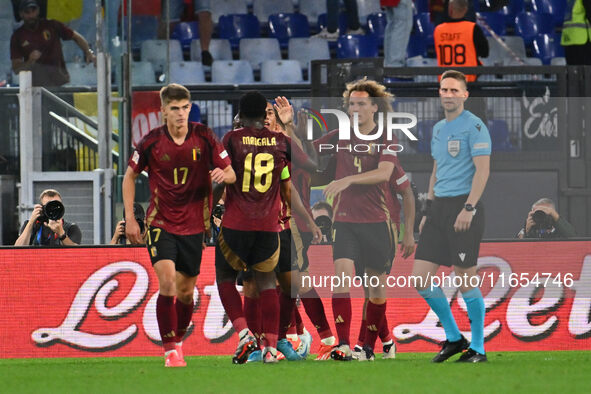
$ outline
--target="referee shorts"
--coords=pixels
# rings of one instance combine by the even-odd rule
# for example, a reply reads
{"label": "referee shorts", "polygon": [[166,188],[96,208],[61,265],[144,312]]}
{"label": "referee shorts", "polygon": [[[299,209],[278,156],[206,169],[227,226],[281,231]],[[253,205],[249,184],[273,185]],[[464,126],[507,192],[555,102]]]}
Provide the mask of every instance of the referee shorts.
{"label": "referee shorts", "polygon": [[415,259],[424,260],[440,265],[467,268],[475,266],[478,258],[480,245],[484,231],[485,220],[483,203],[479,202],[475,207],[476,212],[472,220],[470,228],[463,232],[455,232],[454,226],[457,216],[463,208],[468,195],[440,198],[436,197],[432,204],[430,216],[428,216],[419,238]]}

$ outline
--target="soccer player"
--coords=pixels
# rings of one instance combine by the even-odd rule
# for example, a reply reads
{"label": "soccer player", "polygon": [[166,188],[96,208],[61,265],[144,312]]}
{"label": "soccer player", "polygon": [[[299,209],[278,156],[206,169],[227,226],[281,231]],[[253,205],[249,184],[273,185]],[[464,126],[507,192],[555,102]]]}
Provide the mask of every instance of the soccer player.
{"label": "soccer player", "polygon": [[[444,329],[446,337],[441,350],[431,361],[441,363],[457,353],[464,352],[457,361],[463,362],[483,362],[487,360],[484,348],[484,327],[485,307],[482,295],[478,287],[471,287],[469,278],[477,276],[477,262],[480,244],[484,230],[484,210],[480,199],[485,188],[490,168],[491,140],[487,128],[478,117],[463,108],[468,95],[465,74],[450,69],[441,75],[439,94],[445,117],[433,127],[431,150],[434,162],[428,190],[427,211],[420,224],[420,234],[412,276],[420,276],[423,280],[417,284],[417,290],[437,315]],[[462,283],[460,290],[466,303],[472,336],[471,343],[460,333],[446,297],[441,288],[431,286],[427,281],[429,277],[435,276],[440,265],[453,266],[456,276],[469,279]]]}
{"label": "soccer player", "polygon": [[244,127],[227,133],[222,141],[237,172],[237,182],[226,187],[226,209],[216,248],[216,280],[221,300],[226,312],[239,336],[239,343],[232,362],[240,364],[246,362],[250,353],[256,349],[256,340],[247,326],[240,296],[235,285],[238,271],[251,269],[259,296],[259,305],[263,311],[261,325],[263,347],[262,356],[264,363],[277,363],[277,347],[279,323],[279,304],[276,290],[274,269],[277,264],[280,250],[279,236],[280,226],[279,220],[281,199],[288,205],[290,201],[290,178],[287,166],[291,156],[288,138],[282,134],[271,131],[264,127],[267,101],[259,92],[248,92],[240,98],[240,119]]}
{"label": "soccer player", "polygon": [[138,144],[129,162],[122,186],[126,220],[126,237],[133,245],[142,243],[139,226],[134,216],[135,181],[144,168],[148,171],[151,196],[147,215],[148,237],[147,245],[151,261],[159,281],[159,294],[156,307],[157,319],[165,353],[165,367],[181,367],[186,365],[182,352],[182,340],[190,323],[193,311],[193,293],[201,262],[203,235],[209,222],[211,191],[211,182],[232,184],[236,178],[226,152],[211,130],[199,123],[188,122],[188,116],[191,108],[190,93],[185,87],[177,84],[169,84],[160,90],[163,118],[167,123],[150,131]]}
{"label": "soccer player", "polygon": [[[351,305],[350,289],[355,269],[355,261],[360,262],[366,275],[378,278],[379,282],[378,286],[369,288],[369,300],[367,308],[367,324],[366,343],[374,343],[386,309],[385,286],[386,271],[391,263],[393,242],[388,213],[382,202],[386,200],[386,183],[390,178],[396,162],[396,152],[390,149],[373,146],[367,151],[363,149],[346,149],[357,145],[368,146],[366,141],[358,137],[352,131],[350,140],[339,141],[339,130],[335,130],[315,141],[319,148],[322,143],[340,147],[336,153],[336,179],[326,186],[324,193],[327,198],[334,198],[333,255],[336,276],[343,279],[340,287],[334,289],[332,303],[339,344],[332,350],[331,357],[336,360],[348,361],[352,359],[350,344]],[[353,125],[356,120],[359,132],[365,135],[374,135],[377,130],[376,120],[379,113],[391,112],[390,100],[392,96],[383,85],[365,78],[346,85],[346,89],[343,94],[345,107],[348,111]],[[359,358],[374,359],[373,349],[366,347]],[[389,147],[389,141],[384,137],[373,142]]]}

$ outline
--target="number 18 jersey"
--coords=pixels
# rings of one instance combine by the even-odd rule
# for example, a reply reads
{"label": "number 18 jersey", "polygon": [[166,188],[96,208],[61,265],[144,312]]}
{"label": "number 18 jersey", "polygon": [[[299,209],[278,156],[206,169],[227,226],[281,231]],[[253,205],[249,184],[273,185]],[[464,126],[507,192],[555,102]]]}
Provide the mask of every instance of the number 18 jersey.
{"label": "number 18 jersey", "polygon": [[225,212],[222,227],[243,231],[263,231],[276,232],[280,231],[280,185],[283,170],[290,160],[290,139],[281,133],[272,132],[266,128],[256,129],[246,127],[231,131],[224,136],[223,144],[230,157],[237,179],[234,184],[226,186]]}

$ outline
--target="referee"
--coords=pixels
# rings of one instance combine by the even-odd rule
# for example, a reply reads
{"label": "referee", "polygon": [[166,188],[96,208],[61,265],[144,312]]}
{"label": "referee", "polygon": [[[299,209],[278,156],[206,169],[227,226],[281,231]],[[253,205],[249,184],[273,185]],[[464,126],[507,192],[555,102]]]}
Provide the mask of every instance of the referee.
{"label": "referee", "polygon": [[[446,337],[441,350],[431,361],[443,362],[455,354],[463,352],[458,362],[487,362],[484,347],[484,327],[485,307],[482,295],[478,287],[471,287],[470,278],[477,276],[477,262],[480,244],[484,230],[484,210],[480,198],[485,188],[490,168],[491,140],[487,128],[479,118],[463,108],[468,94],[465,74],[450,69],[441,76],[439,94],[445,117],[434,126],[431,143],[431,150],[434,162],[428,190],[427,211],[420,224],[420,235],[412,274],[422,278],[416,287],[418,291],[437,315],[444,329]],[[436,275],[440,265],[453,266],[455,274],[463,279],[460,289],[466,304],[471,325],[471,343],[460,333],[446,297],[441,288],[431,286],[427,279]]]}

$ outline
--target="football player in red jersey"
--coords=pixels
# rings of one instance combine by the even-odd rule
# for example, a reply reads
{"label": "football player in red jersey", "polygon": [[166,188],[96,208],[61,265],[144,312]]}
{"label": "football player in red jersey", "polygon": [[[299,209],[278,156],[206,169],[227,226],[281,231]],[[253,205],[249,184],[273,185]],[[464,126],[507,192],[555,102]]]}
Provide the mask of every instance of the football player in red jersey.
{"label": "football player in red jersey", "polygon": [[134,217],[135,180],[145,168],[148,172],[151,195],[146,217],[149,254],[159,282],[159,294],[156,307],[157,318],[166,358],[164,366],[177,367],[186,365],[182,353],[182,340],[190,323],[194,307],[193,294],[196,280],[200,267],[204,233],[209,225],[212,181],[229,184],[235,182],[236,178],[227,153],[212,131],[203,124],[188,122],[188,116],[191,108],[190,93],[185,87],[177,84],[171,84],[161,89],[160,93],[164,125],[151,130],[138,144],[129,162],[122,186],[126,220],[126,237],[134,244],[142,243],[139,226]]}
{"label": "football player in red jersey", "polygon": [[[333,254],[336,276],[343,279],[340,286],[334,289],[332,303],[336,329],[339,339],[339,345],[332,350],[331,357],[336,360],[348,361],[352,359],[350,344],[351,305],[350,288],[354,274],[356,260],[363,267],[364,272],[357,272],[358,277],[364,274],[378,279],[379,285],[369,287],[369,300],[367,308],[367,322],[366,343],[374,343],[386,309],[385,286],[386,271],[391,261],[392,250],[394,241],[389,219],[389,214],[383,203],[387,198],[386,184],[390,178],[397,160],[396,151],[389,148],[392,143],[383,136],[368,145],[367,136],[376,134],[378,126],[376,121],[379,115],[392,111],[390,101],[392,95],[386,91],[385,87],[374,81],[365,78],[346,85],[346,89],[343,94],[344,103],[352,122],[360,133],[365,135],[363,140],[353,132],[349,141],[339,141],[339,130],[335,130],[315,141],[317,147],[329,145],[340,147],[336,151],[336,166],[335,179],[325,187],[324,194],[329,198],[334,197]],[[359,360],[374,360],[373,348],[365,347]],[[354,146],[368,147],[369,149],[353,149]]]}

